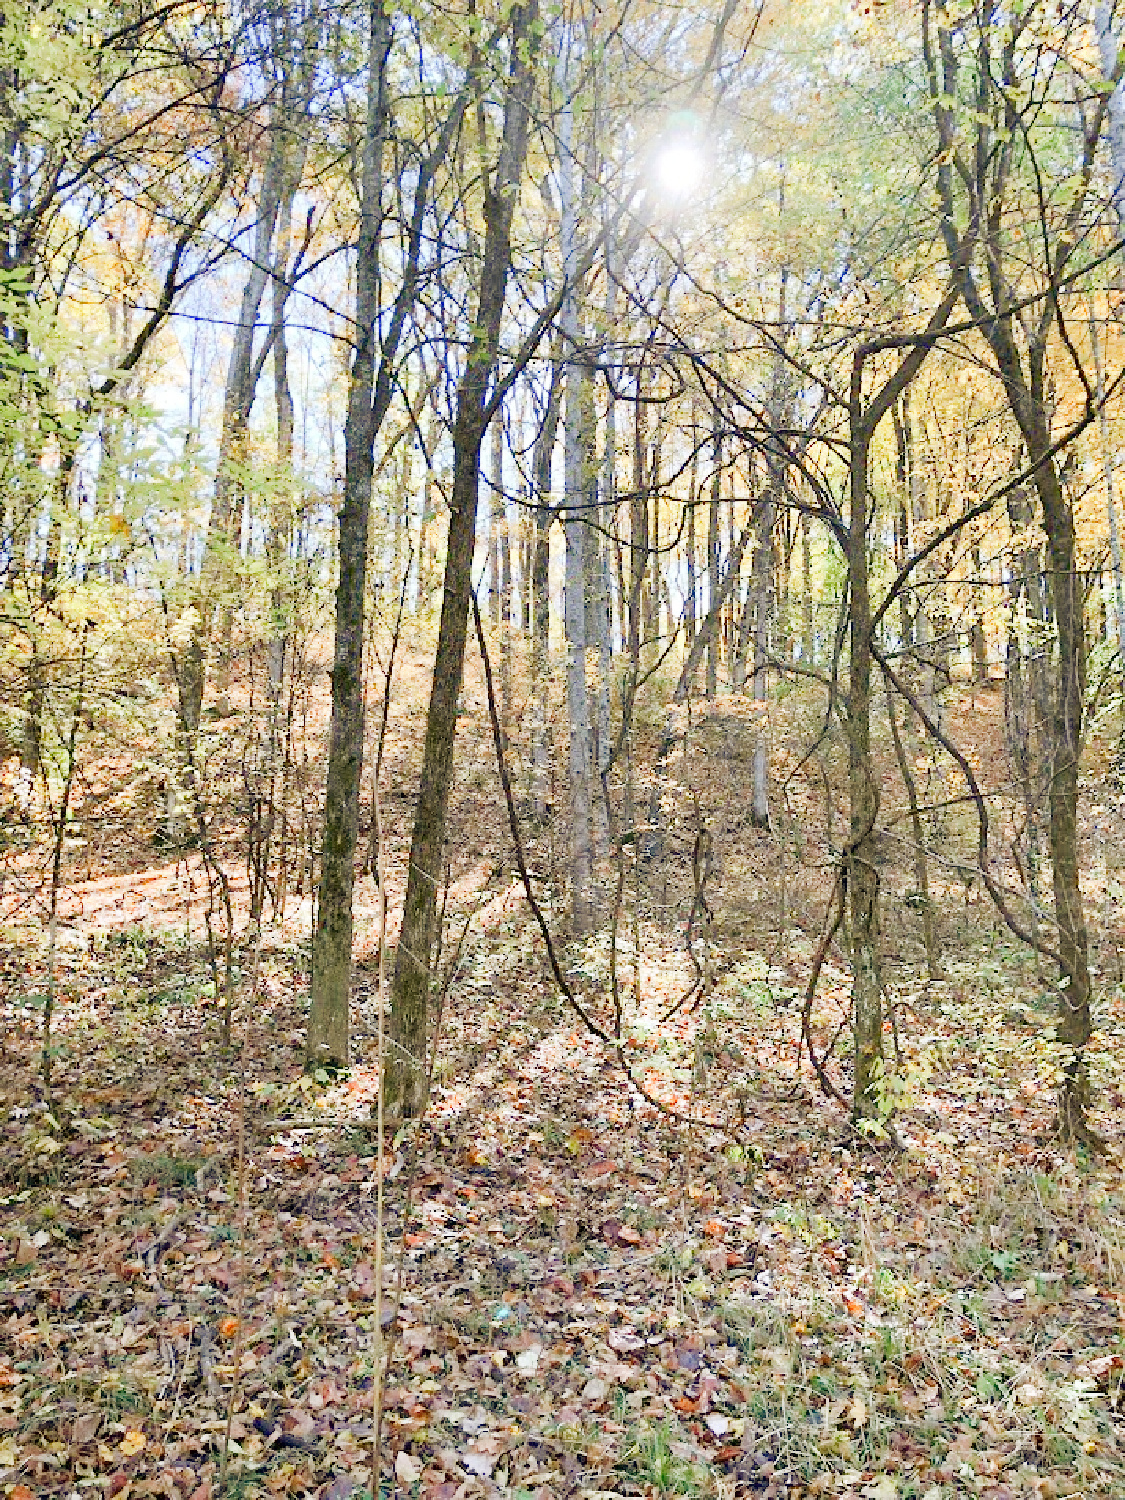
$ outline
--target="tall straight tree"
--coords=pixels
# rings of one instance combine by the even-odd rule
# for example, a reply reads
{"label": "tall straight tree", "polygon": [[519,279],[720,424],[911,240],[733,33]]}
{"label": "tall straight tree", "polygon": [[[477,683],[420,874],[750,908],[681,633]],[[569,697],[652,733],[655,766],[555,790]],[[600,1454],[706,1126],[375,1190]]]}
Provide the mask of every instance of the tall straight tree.
{"label": "tall straight tree", "polygon": [[468,98],[467,85],[455,95],[428,153],[419,155],[404,243],[398,246],[401,280],[379,339],[385,232],[388,223],[386,167],[390,126],[388,75],[395,27],[384,0],[370,0],[368,15],[366,112],[360,178],[360,209],[356,267],[355,336],[346,414],[344,495],[339,518],[339,577],[337,585],[331,723],[317,927],[313,942],[310,1010],[306,1045],[309,1064],[343,1066],[348,1060],[353,921],[352,905],[363,751],[363,653],[369,525],[375,444],[396,391],[400,344],[423,279],[422,257],[434,179],[458,131]]}
{"label": "tall straight tree", "polygon": [[[569,95],[568,69],[563,62],[559,70],[564,99],[559,134],[559,172],[563,266],[567,289],[559,320],[566,360],[566,401],[564,425],[564,497],[565,567],[564,606],[569,754],[569,813],[571,922],[575,935],[584,935],[591,925],[591,888],[593,877],[593,851],[591,839],[591,730],[587,658],[587,574],[589,465],[586,449],[587,414],[583,397],[589,378],[582,361],[578,293],[574,275],[577,261],[578,210],[577,167],[574,136],[574,104]],[[564,58],[574,39],[569,28],[564,43]]]}
{"label": "tall straight tree", "polygon": [[[501,140],[494,171],[484,184],[485,236],[480,258],[468,351],[457,389],[453,433],[453,477],[442,604],[400,938],[393,977],[389,1051],[385,1073],[385,1107],[392,1115],[415,1116],[423,1110],[427,1092],[426,1054],[428,1001],[439,881],[452,776],[457,707],[463,673],[478,513],[481,446],[498,400],[488,398],[498,363],[501,326],[512,259],[512,225],[527,155],[531,103],[540,30],[537,0],[511,8],[508,32],[508,63]],[[479,95],[485,83],[478,63],[474,85]]]}
{"label": "tall straight tree", "polygon": [[[1086,651],[1083,579],[1079,570],[1074,509],[1062,477],[1051,359],[1053,341],[1060,338],[1086,392],[1087,416],[1093,416],[1095,387],[1068,332],[1063,290],[1091,222],[1094,172],[1112,98],[1125,68],[1125,53],[1116,57],[1105,79],[1087,61],[1091,39],[1075,13],[1060,21],[1046,4],[1032,4],[1009,11],[978,2],[953,24],[944,8],[927,2],[923,7],[925,56],[936,137],[940,225],[963,304],[980,328],[1028,456],[1046,538],[1057,653],[1049,713],[1048,837],[1051,857],[1059,980],[1056,1035],[1067,1053],[1059,1095],[1059,1129],[1066,1139],[1092,1139],[1086,1118],[1089,1090],[1087,1050],[1093,1030],[1087,929],[1081,888],[1078,808],[1079,766],[1085,725]],[[1041,155],[1050,160],[1060,124],[1085,94],[1078,114],[1074,156],[1052,188]],[[1035,221],[1025,233],[1027,185],[1034,184]],[[1058,34],[1045,51],[1039,38],[1058,21]]]}
{"label": "tall straight tree", "polygon": [[[214,491],[190,633],[179,669],[180,732],[189,748],[198,731],[204,693],[207,657],[221,577],[226,570],[224,554],[237,536],[237,501],[252,410],[262,369],[279,332],[272,324],[264,344],[257,337],[263,300],[273,272],[276,252],[271,251],[283,204],[290,201],[304,166],[304,150],[295,162],[294,142],[307,140],[306,121],[310,105],[317,44],[316,28],[290,13],[273,15],[264,65],[276,71],[273,96],[264,133],[264,157],[246,263],[247,268],[228,361]],[[226,691],[227,663],[223,663],[223,695]]]}

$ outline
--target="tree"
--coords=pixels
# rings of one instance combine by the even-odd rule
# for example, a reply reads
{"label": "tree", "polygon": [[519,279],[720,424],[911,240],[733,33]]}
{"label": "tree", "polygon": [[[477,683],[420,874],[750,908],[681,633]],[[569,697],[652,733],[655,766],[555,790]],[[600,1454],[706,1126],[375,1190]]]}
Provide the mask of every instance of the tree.
{"label": "tree", "polygon": [[401,276],[389,316],[380,318],[390,208],[386,161],[391,126],[390,67],[396,22],[383,0],[370,0],[368,14],[366,107],[360,173],[359,231],[356,255],[355,345],[349,376],[343,497],[339,525],[331,722],[317,927],[314,939],[309,1022],[306,1048],[309,1064],[343,1066],[348,1060],[348,1012],[352,964],[352,900],[363,754],[363,653],[369,531],[375,446],[395,393],[402,339],[425,278],[426,233],[437,174],[452,148],[469,100],[468,84],[457,91],[427,149],[420,150],[405,220]]}
{"label": "tree", "polygon": [[[1091,202],[1095,167],[1111,99],[1125,67],[1123,54],[1105,80],[1086,62],[1073,21],[1060,31],[1038,3],[1004,14],[987,5],[972,5],[956,23],[926,0],[923,10],[926,67],[936,140],[940,226],[960,297],[984,339],[1027,454],[1047,541],[1050,593],[1057,645],[1057,663],[1050,704],[1049,833],[1059,974],[1057,1036],[1066,1053],[1059,1099],[1059,1129],[1068,1139],[1089,1139],[1087,1049],[1092,1033],[1088,937],[1080,881],[1078,791],[1085,716],[1086,633],[1073,504],[1064,484],[1058,452],[1063,441],[1053,422],[1052,357],[1056,340],[1086,392],[1086,421],[1092,417],[1096,397],[1068,328],[1067,294],[1097,206]],[[1057,160],[1060,113],[1075,110],[1060,78],[1077,99],[1077,154]]]}
{"label": "tree", "polygon": [[[541,34],[536,0],[511,9],[500,145],[492,172],[482,185],[485,232],[476,283],[467,354],[458,386],[453,431],[453,480],[441,613],[409,863],[402,927],[393,977],[390,1049],[385,1068],[385,1106],[393,1115],[414,1116],[424,1107],[427,1089],[426,1050],[428,997],[438,889],[452,771],[457,708],[463,672],[478,509],[480,455],[485,432],[500,403],[499,387],[493,392],[512,251],[512,225],[527,156],[535,65]],[[485,82],[479,61],[471,85],[480,100]]]}

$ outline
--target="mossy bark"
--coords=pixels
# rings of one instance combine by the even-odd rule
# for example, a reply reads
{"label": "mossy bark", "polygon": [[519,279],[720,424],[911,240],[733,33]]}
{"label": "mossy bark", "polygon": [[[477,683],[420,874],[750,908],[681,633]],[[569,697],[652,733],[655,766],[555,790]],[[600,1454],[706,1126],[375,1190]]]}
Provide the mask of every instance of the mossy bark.
{"label": "mossy bark", "polygon": [[484,211],[486,226],[471,344],[458,388],[453,434],[454,472],[441,616],[408,871],[403,920],[392,985],[392,1005],[384,1079],[384,1105],[388,1118],[417,1117],[425,1107],[428,1085],[426,1061],[428,999],[436,931],[437,898],[452,776],[457,703],[462,681],[478,510],[480,450],[490,415],[487,397],[498,359],[500,329],[511,262],[511,226],[527,150],[531,82],[537,35],[537,3],[512,10],[509,83],[501,148],[493,182],[486,189]]}

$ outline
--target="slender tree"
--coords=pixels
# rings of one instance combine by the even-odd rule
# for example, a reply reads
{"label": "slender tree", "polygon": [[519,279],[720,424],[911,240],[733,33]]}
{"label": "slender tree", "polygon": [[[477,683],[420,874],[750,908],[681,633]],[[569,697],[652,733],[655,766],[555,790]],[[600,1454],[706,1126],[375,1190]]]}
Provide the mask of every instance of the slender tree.
{"label": "slender tree", "polygon": [[[937,178],[941,229],[960,296],[982,334],[1026,449],[1046,537],[1057,656],[1049,713],[1049,833],[1059,974],[1057,1037],[1067,1053],[1059,1099],[1059,1130],[1070,1139],[1091,1138],[1086,1116],[1089,1094],[1087,1048],[1093,1031],[1087,928],[1080,882],[1078,790],[1085,715],[1086,645],[1083,579],[1079,568],[1074,510],[1062,476],[1053,421],[1052,340],[1062,338],[1086,390],[1088,413],[1093,415],[1094,386],[1068,333],[1062,290],[1091,217],[1091,186],[1112,98],[1125,67],[1125,54],[1115,58],[1107,79],[1098,78],[1079,114],[1076,155],[1064,187],[1049,191],[1036,134],[1039,123],[1073,106],[1057,93],[1059,54],[1075,59],[1066,70],[1078,90],[1087,85],[1079,35],[1065,34],[1045,52],[1035,33],[1043,8],[1035,4],[1010,13],[975,4],[956,25],[928,0],[924,6],[925,55],[938,152]],[[1013,215],[1023,212],[1024,187],[1032,185],[1038,220],[1025,240],[1039,248],[1029,265],[1024,235],[1013,236]]]}
{"label": "slender tree", "polygon": [[[496,165],[484,186],[485,233],[474,300],[469,346],[457,391],[453,433],[453,478],[441,614],[410,855],[402,925],[393,978],[389,1052],[385,1072],[385,1103],[391,1115],[415,1116],[425,1107],[427,1015],[438,889],[452,775],[457,703],[462,681],[476,537],[481,447],[487,427],[500,403],[488,393],[495,377],[512,251],[512,225],[527,155],[536,56],[540,35],[536,0],[511,9],[502,134]],[[473,82],[478,98],[485,82],[478,71]]]}
{"label": "slender tree", "polygon": [[390,126],[389,71],[395,22],[384,0],[371,0],[368,11],[366,109],[361,162],[359,231],[356,256],[355,342],[350,372],[345,437],[345,473],[338,539],[339,567],[336,601],[331,720],[317,925],[313,945],[310,1013],[306,1046],[309,1064],[342,1066],[347,1062],[353,926],[352,902],[363,752],[363,656],[369,531],[375,444],[394,398],[403,334],[424,280],[423,251],[435,177],[450,150],[469,100],[467,85],[455,95],[433,140],[416,167],[401,253],[401,278],[388,317],[380,319],[388,209],[387,163]]}

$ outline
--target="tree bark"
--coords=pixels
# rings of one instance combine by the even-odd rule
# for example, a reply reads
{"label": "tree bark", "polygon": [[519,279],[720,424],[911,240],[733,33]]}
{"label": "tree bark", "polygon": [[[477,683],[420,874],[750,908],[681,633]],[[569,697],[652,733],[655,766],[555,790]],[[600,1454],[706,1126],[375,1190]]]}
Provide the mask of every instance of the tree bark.
{"label": "tree bark", "polygon": [[306,1047],[308,1065],[343,1067],[348,1063],[353,921],[352,903],[363,749],[363,663],[369,523],[376,433],[382,417],[373,404],[377,363],[376,326],[379,297],[384,158],[388,125],[387,71],[394,29],[383,0],[372,0],[369,11],[367,113],[362,165],[360,227],[357,255],[355,321],[357,341],[351,367],[345,433],[345,476],[339,524],[332,705],[317,925],[313,941],[311,991]]}
{"label": "tree bark", "polygon": [[549,656],[550,590],[549,586],[550,530],[555,517],[551,502],[552,486],[552,462],[561,414],[563,383],[562,366],[556,352],[551,363],[551,375],[546,407],[536,442],[533,459],[534,507],[534,530],[532,542],[530,603],[531,651],[531,794],[536,817],[542,822],[547,818],[549,807]]}
{"label": "tree bark", "polygon": [[[580,335],[577,293],[573,280],[577,256],[577,204],[573,109],[568,101],[564,106],[559,135],[562,257],[568,289],[559,317],[566,359],[566,399],[564,429],[565,584],[564,608],[568,726],[569,816],[568,824],[571,924],[574,935],[583,936],[591,926],[591,889],[593,878],[590,709],[586,664],[587,632],[587,477],[585,375],[578,347]],[[565,92],[568,83],[564,73],[562,83]]]}
{"label": "tree bark", "polygon": [[452,775],[457,702],[462,682],[478,509],[480,452],[488,420],[487,393],[496,367],[502,317],[511,262],[511,227],[527,151],[534,56],[538,45],[537,0],[512,8],[509,75],[501,146],[493,180],[485,189],[485,233],[469,351],[458,387],[453,432],[453,484],[441,615],[413,832],[402,925],[393,978],[384,1107],[389,1118],[417,1116],[425,1107],[427,1015],[438,889]]}
{"label": "tree bark", "polygon": [[[1083,587],[1078,572],[1073,508],[1065,492],[1052,442],[1049,348],[1057,317],[1057,289],[1069,267],[1103,129],[1114,135],[1111,105],[1125,62],[1119,54],[1105,71],[1108,88],[1081,119],[1080,162],[1062,226],[1036,228],[1049,248],[1038,270],[1049,286],[1041,307],[1032,315],[1016,317],[1012,277],[1026,278],[1025,257],[1011,259],[1002,233],[1011,177],[1013,142],[1020,139],[1031,152],[1032,141],[1021,132],[1012,90],[995,88],[991,68],[1002,64],[1006,81],[1015,71],[1014,40],[1002,58],[989,55],[992,39],[986,27],[971,58],[974,86],[981,94],[976,131],[975,174],[967,185],[954,171],[954,159],[961,145],[951,102],[960,86],[961,58],[942,10],[933,22],[927,12],[925,36],[927,73],[940,154],[937,181],[943,239],[964,305],[989,346],[1011,412],[1025,444],[1046,531],[1050,600],[1056,628],[1057,660],[1049,713],[1049,833],[1059,968],[1057,1036],[1067,1055],[1059,1096],[1058,1125],[1064,1139],[1094,1140],[1085,1117],[1090,1094],[1087,1049],[1092,1033],[1088,938],[1079,879],[1078,784],[1084,721],[1086,654]],[[979,279],[958,214],[958,183],[969,188],[974,206],[970,222],[982,226],[984,256]]]}

